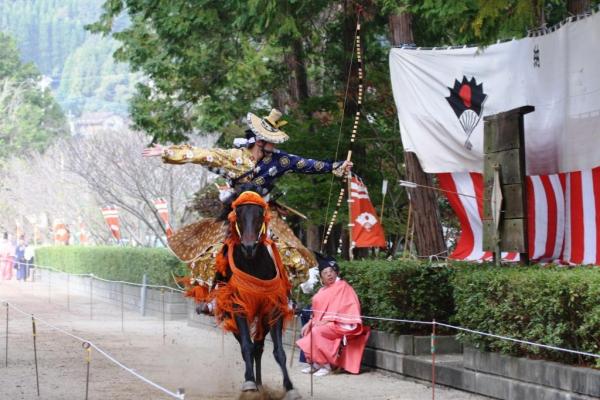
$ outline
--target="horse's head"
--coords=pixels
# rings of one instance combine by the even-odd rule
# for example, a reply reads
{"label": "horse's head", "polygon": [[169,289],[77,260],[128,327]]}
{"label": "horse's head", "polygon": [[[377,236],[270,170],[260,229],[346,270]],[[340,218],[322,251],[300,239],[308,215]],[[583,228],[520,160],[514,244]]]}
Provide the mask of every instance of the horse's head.
{"label": "horse's head", "polygon": [[259,243],[263,240],[267,232],[268,212],[268,205],[257,192],[245,191],[232,203],[233,210],[229,218],[231,222],[233,233],[238,235],[244,257],[251,259],[255,257]]}

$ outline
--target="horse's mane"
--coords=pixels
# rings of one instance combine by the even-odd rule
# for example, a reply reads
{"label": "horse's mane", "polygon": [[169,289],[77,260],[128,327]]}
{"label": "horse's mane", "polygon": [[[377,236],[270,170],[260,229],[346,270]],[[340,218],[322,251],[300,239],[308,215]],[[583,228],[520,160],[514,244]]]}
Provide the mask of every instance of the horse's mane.
{"label": "horse's mane", "polygon": [[229,213],[233,210],[232,206],[231,206],[234,201],[238,198],[240,194],[247,191],[251,191],[260,194],[260,188],[256,184],[250,183],[245,183],[236,187],[234,194],[224,201],[222,211],[216,221],[227,221]]}

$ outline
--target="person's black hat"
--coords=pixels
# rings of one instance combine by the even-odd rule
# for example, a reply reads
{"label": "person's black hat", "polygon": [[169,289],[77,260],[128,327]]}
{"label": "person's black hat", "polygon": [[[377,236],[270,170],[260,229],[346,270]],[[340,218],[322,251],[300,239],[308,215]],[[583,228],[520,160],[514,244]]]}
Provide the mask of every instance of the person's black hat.
{"label": "person's black hat", "polygon": [[318,252],[315,252],[316,260],[317,258],[319,274],[325,269],[329,267],[333,268],[335,272],[339,274],[339,266],[334,258],[330,256],[324,255]]}

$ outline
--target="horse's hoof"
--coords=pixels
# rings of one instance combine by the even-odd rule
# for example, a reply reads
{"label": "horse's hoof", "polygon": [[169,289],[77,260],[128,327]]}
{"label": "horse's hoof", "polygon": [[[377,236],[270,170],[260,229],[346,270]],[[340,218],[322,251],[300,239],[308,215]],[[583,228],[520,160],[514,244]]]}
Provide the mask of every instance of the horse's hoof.
{"label": "horse's hoof", "polygon": [[287,391],[285,395],[284,400],[301,400],[302,398],[298,391],[296,389],[292,389],[292,390]]}
{"label": "horse's hoof", "polygon": [[259,389],[254,381],[245,381],[242,385],[241,390],[243,391],[241,392],[252,391],[256,391]]}

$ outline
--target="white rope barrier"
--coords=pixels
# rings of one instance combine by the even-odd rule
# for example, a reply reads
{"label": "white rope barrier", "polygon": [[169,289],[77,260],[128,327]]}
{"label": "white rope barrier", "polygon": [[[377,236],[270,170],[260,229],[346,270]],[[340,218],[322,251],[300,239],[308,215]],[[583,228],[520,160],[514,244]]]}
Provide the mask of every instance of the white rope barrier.
{"label": "white rope barrier", "polygon": [[442,323],[436,321],[435,324],[444,327],[450,328],[483,336],[487,336],[492,337],[503,340],[544,348],[552,350],[564,352],[590,357],[596,358],[600,358],[600,354],[591,353],[568,349],[558,347],[549,345],[532,342],[520,339],[513,338],[505,336],[488,333],[470,329]]}
{"label": "white rope barrier", "polygon": [[180,289],[168,286],[162,285],[157,285],[136,283],[132,282],[118,280],[111,280],[99,277],[91,273],[81,274],[71,273],[60,270],[50,266],[46,266],[35,264],[28,264],[37,268],[49,270],[62,274],[73,276],[88,277],[97,280],[110,283],[117,283],[124,284],[141,287],[144,286],[150,288],[164,289],[181,293],[185,293],[185,291]]}
{"label": "white rope barrier", "polygon": [[71,333],[50,323],[39,317],[25,311],[21,309],[12,303],[5,300],[0,300],[16,311],[27,317],[34,317],[36,321],[38,321],[50,328],[56,331],[66,335],[82,343],[86,343],[96,350],[107,359],[119,367],[128,372],[137,378],[146,383],[161,391],[172,398],[184,400],[184,395],[182,394],[173,392],[163,387],[138,373],[133,369],[128,367],[116,359],[104,350],[91,341],[78,336]]}
{"label": "white rope barrier", "polygon": [[[524,340],[475,330],[470,329],[434,321],[421,321],[402,319],[375,317],[360,315],[360,318],[365,319],[391,322],[406,323],[426,325],[435,325],[448,328],[480,335],[518,343],[558,351],[590,357],[596,358],[600,358],[600,354],[596,354],[592,353],[558,347]],[[356,318],[356,316],[352,315],[319,310],[303,309],[300,311],[313,312],[338,316],[344,318]]]}

